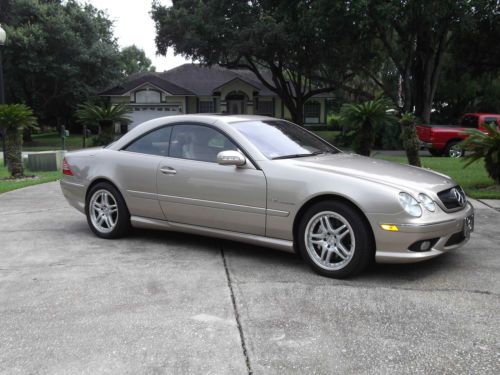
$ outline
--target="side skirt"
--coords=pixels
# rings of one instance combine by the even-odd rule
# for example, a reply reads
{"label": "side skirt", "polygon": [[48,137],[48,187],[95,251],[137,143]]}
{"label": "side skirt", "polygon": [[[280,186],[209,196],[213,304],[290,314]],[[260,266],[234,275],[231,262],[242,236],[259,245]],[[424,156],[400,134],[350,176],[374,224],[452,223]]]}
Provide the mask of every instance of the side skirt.
{"label": "side skirt", "polygon": [[131,216],[130,220],[133,227],[139,228],[163,230],[180,232],[219,238],[227,240],[237,241],[275,249],[287,252],[294,253],[293,245],[293,241],[279,239],[243,233],[229,231],[198,226],[160,220],[135,216]]}

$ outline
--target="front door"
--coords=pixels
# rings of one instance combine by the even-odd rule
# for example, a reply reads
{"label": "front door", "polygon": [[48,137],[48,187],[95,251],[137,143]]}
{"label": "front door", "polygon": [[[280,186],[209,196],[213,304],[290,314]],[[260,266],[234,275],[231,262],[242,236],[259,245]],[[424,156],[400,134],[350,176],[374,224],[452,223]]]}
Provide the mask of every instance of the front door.
{"label": "front door", "polygon": [[228,113],[233,114],[244,114],[244,101],[242,100],[230,100],[227,102],[228,112]]}
{"label": "front door", "polygon": [[266,181],[263,172],[250,165],[240,167],[219,165],[216,161],[218,152],[238,148],[226,136],[207,125],[174,125],[172,132],[169,156],[160,163],[157,174],[158,196],[165,218],[169,221],[237,232],[261,235],[265,235]]}

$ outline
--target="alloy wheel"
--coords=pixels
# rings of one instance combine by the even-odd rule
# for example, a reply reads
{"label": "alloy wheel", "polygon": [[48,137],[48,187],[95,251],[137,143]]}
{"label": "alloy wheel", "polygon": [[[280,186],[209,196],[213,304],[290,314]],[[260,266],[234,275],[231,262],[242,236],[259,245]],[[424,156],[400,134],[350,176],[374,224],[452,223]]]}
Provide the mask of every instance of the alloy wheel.
{"label": "alloy wheel", "polygon": [[320,267],[326,270],[338,270],[344,268],[353,258],[355,246],[355,239],[353,229],[347,220],[341,215],[332,211],[325,211],[318,213],[309,220],[305,232],[305,242],[307,251],[312,260]]}
{"label": "alloy wheel", "polygon": [[89,211],[91,222],[95,229],[102,233],[110,233],[116,227],[118,220],[118,208],[116,198],[107,190],[102,189],[97,191],[91,196],[89,207]]}

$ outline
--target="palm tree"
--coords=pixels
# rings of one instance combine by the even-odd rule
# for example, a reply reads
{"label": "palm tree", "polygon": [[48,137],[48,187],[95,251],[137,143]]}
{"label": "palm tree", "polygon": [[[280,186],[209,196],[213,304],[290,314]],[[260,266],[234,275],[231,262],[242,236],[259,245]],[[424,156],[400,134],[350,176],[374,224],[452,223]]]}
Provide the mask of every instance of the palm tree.
{"label": "palm tree", "polygon": [[0,106],[0,127],[4,130],[6,150],[6,158],[8,169],[13,178],[19,178],[24,176],[24,170],[22,160],[22,152],[23,130],[27,128],[36,128],[36,119],[31,108],[23,104],[4,104]]}
{"label": "palm tree", "polygon": [[130,122],[130,117],[126,114],[130,112],[130,108],[124,104],[119,104],[113,105],[109,103],[103,105],[99,105],[88,102],[79,106],[78,110],[76,112],[76,116],[80,122],[86,126],[93,125],[98,127],[98,135],[94,141],[94,145],[105,145],[111,143],[115,139],[114,124],[117,122]]}
{"label": "palm tree", "polygon": [[415,123],[416,123],[416,119],[414,115],[410,113],[406,113],[402,115],[400,120],[401,130],[401,134],[408,161],[409,164],[414,166],[421,167],[421,163],[419,155],[420,143],[417,135]]}
{"label": "palm tree", "polygon": [[484,127],[488,133],[485,133],[477,129],[470,129],[465,132],[470,135],[467,139],[462,142],[461,145],[465,150],[470,152],[470,154],[466,156],[466,167],[484,157],[485,167],[490,177],[494,180],[496,184],[500,184],[500,130],[497,123],[485,123]]}
{"label": "palm tree", "polygon": [[343,122],[350,127],[358,130],[353,144],[353,148],[355,152],[362,155],[369,156],[375,140],[375,127],[394,124],[397,122],[397,118],[390,113],[393,108],[391,102],[383,97],[377,99],[368,101],[358,104],[344,104],[341,109],[340,113]]}

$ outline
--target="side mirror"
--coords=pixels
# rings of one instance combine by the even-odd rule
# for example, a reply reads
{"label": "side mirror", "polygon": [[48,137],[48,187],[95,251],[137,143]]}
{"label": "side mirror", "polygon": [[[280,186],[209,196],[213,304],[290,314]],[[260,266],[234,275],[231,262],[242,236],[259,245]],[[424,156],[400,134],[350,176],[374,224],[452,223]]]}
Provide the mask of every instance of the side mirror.
{"label": "side mirror", "polygon": [[221,165],[227,165],[242,166],[246,164],[246,158],[241,152],[232,150],[225,150],[227,151],[222,151],[218,153],[217,158],[217,162]]}

